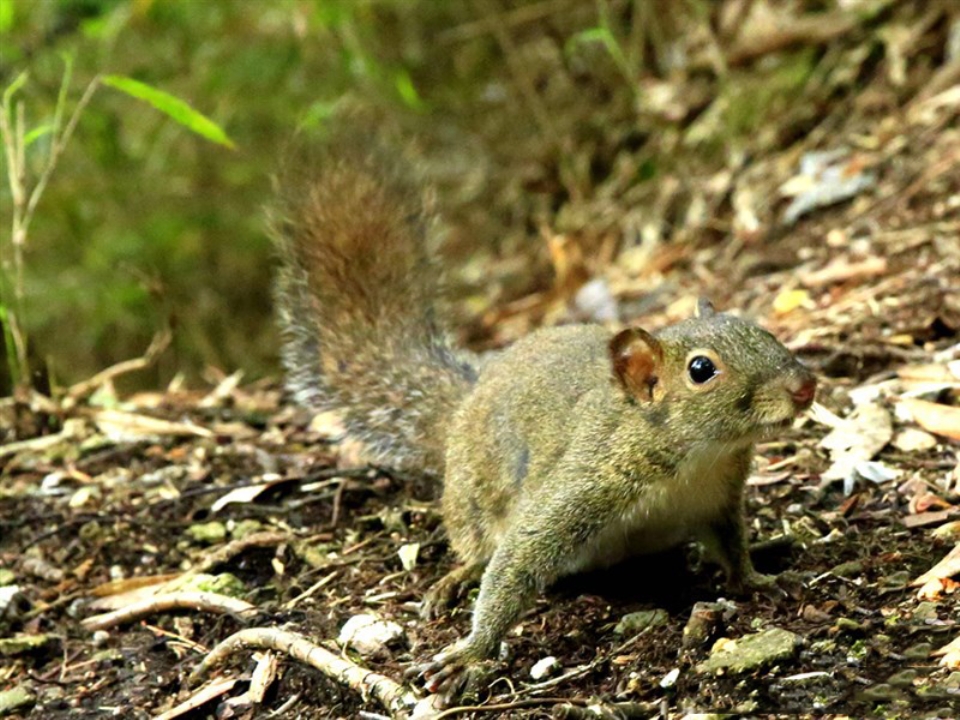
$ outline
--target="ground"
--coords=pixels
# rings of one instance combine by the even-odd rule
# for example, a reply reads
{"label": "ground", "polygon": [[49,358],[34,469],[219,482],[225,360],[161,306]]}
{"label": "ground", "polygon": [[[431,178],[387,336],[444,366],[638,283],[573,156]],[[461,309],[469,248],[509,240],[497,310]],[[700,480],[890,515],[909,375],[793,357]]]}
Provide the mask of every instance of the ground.
{"label": "ground", "polygon": [[[755,715],[954,717],[960,712],[960,661],[933,654],[958,637],[957,565],[913,583],[948,554],[960,535],[960,279],[960,97],[955,83],[932,74],[910,98],[863,93],[848,107],[831,107],[827,120],[707,179],[697,193],[666,181],[650,200],[681,232],[692,223],[703,235],[607,252],[610,231],[585,232],[598,217],[625,217],[635,210],[628,195],[579,208],[587,219],[547,238],[554,279],[535,293],[485,308],[461,334],[475,349],[501,345],[539,323],[602,318],[611,305],[620,320],[655,329],[688,315],[701,293],[766,325],[818,374],[821,411],[806,415],[780,437],[760,445],[746,507],[760,570],[782,573],[784,594],[732,597],[719,609],[695,605],[726,597],[720,574],[691,547],[564,582],[543,594],[508,639],[508,656],[480,707],[457,713],[577,717],[589,703],[602,703],[608,716],[667,717],[706,711]],[[191,697],[188,676],[215,645],[243,627],[283,627],[399,683],[408,664],[426,659],[468,631],[472,596],[435,621],[420,621],[417,610],[424,593],[456,563],[445,539],[434,486],[359,464],[350,445],[340,442],[336,420],[292,407],[277,380],[247,386],[228,375],[201,392],[177,388],[116,399],[107,376],[52,400],[26,393],[2,404],[7,443],[0,448],[0,590],[9,589],[0,608],[0,640],[38,637],[35,648],[1,645],[0,687],[24,689],[32,698],[17,711],[25,717],[152,717]],[[228,703],[248,687],[253,651],[235,654],[212,675],[240,680],[187,717],[279,717],[327,718],[386,712],[380,703],[281,653],[278,674],[259,703]],[[130,604],[134,590],[197,575],[212,574],[219,593],[239,595],[258,609],[256,616],[198,608],[159,609],[99,631],[82,622],[101,611]],[[722,645],[774,627],[797,634],[798,649],[741,674],[697,670]],[[336,643],[342,625],[359,613],[374,613],[404,630],[399,641],[367,657]],[[629,613],[660,608],[666,621],[620,634],[616,624]],[[532,681],[531,666],[550,655],[560,664],[552,676]],[[684,632],[692,616],[712,618],[699,640]],[[842,149],[819,164],[814,152]],[[677,200],[702,212],[676,213]]]}

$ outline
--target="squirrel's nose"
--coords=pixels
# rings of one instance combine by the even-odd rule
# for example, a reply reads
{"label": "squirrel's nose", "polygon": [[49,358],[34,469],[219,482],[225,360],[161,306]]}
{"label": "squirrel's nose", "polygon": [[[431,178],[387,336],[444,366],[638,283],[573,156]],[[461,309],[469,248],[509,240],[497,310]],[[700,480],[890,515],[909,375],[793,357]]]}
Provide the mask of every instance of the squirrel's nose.
{"label": "squirrel's nose", "polygon": [[817,384],[815,378],[808,376],[799,380],[799,383],[789,388],[790,393],[793,400],[796,405],[802,408],[810,407],[814,398]]}

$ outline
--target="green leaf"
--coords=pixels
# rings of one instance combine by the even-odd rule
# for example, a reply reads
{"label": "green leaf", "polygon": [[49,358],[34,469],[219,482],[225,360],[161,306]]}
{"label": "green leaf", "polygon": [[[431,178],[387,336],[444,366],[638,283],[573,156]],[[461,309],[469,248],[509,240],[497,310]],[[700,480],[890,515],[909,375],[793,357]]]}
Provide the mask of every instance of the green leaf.
{"label": "green leaf", "polygon": [[397,91],[407,106],[415,110],[424,110],[426,106],[416,89],[410,76],[405,70],[402,69],[397,71],[394,77],[394,84]]}
{"label": "green leaf", "polygon": [[343,101],[342,96],[332,100],[320,100],[316,101],[309,106],[304,114],[303,118],[298,124],[298,128],[315,128],[320,126],[330,118],[334,116]]}
{"label": "green leaf", "polygon": [[61,127],[71,81],[73,68],[73,54],[61,51],[60,56],[64,64],[64,72],[62,78],[53,120],[52,124],[55,132],[59,133]]}
{"label": "green leaf", "polygon": [[184,101],[168,93],[128,77],[109,74],[102,79],[105,84],[133,97],[146,102],[158,110],[166,114],[176,122],[197,134],[213,142],[234,149],[235,144],[218,125],[201,113],[195,110]]}
{"label": "green leaf", "polygon": [[614,40],[609,30],[603,27],[592,27],[576,33],[566,41],[564,49],[568,55],[574,51],[579,45],[594,43],[598,43],[608,49]]}
{"label": "green leaf", "polygon": [[611,40],[611,33],[606,27],[592,27],[578,32],[571,37],[569,42],[576,43],[582,43],[599,41],[607,45]]}
{"label": "green leaf", "polygon": [[25,134],[24,139],[24,148],[29,147],[34,142],[44,136],[54,131],[54,124],[51,122],[47,122],[35,127]]}
{"label": "green leaf", "polygon": [[14,23],[14,2],[1,1],[0,4],[0,36],[10,32]]}

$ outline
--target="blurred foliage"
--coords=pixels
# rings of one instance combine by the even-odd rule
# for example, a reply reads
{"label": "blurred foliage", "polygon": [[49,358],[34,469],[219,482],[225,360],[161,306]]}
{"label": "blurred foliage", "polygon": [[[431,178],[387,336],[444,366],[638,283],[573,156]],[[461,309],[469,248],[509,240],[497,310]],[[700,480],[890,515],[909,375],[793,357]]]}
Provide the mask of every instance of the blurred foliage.
{"label": "blurred foliage", "polygon": [[[28,69],[31,80],[22,90],[29,128],[44,126],[55,106],[65,53],[74,59],[73,97],[96,75],[129,77],[182,100],[214,121],[235,142],[234,150],[205,141],[163,115],[118,93],[98,93],[84,114],[39,207],[26,250],[25,319],[33,355],[48,364],[54,384],[74,382],[120,360],[142,354],[156,331],[170,326],[176,339],[155,370],[135,379],[146,386],[164,383],[181,370],[193,379],[207,367],[247,370],[248,378],[276,372],[277,339],[271,317],[271,247],[264,231],[264,206],[271,201],[271,175],[296,129],[321,123],[342,105],[359,99],[420,144],[425,176],[439,191],[449,227],[444,251],[455,255],[464,319],[549,285],[555,275],[545,237],[555,232],[573,240],[589,264],[645,237],[675,243],[720,239],[722,223],[709,218],[691,222],[709,177],[816,128],[824,101],[838,102],[875,72],[883,58],[881,26],[895,9],[908,19],[925,11],[921,1],[860,0],[851,11],[842,0],[593,0],[0,0],[0,88]],[[825,39],[757,51],[740,47],[748,11],[761,18],[781,14],[786,29],[799,17]],[[0,227],[6,232],[9,188],[2,186]],[[712,213],[729,214],[729,202],[722,195],[708,205]],[[831,33],[834,16],[850,23],[848,32]],[[30,148],[39,156],[47,139],[40,135]]]}
{"label": "blurred foliage", "polygon": [[[65,52],[75,58],[74,93],[98,73],[130,76],[185,100],[224,127],[237,144],[235,153],[204,142],[162,115],[102,92],[86,110],[40,205],[28,242],[25,321],[34,354],[49,362],[55,381],[73,382],[118,359],[141,354],[156,330],[169,323],[175,329],[175,353],[168,353],[156,379],[168,379],[175,370],[241,366],[256,374],[273,367],[275,344],[270,318],[270,247],[263,230],[262,207],[270,197],[269,180],[283,146],[299,124],[319,122],[352,89],[417,112],[425,107],[407,68],[417,66],[420,28],[408,25],[410,3],[332,1],[314,2],[190,2],[186,0],[0,0],[0,82],[5,88],[24,68],[30,70],[30,81],[22,90],[29,127],[39,126],[53,113]],[[2,188],[4,233],[8,228],[9,187]],[[45,138],[39,137],[29,150],[38,158]]]}

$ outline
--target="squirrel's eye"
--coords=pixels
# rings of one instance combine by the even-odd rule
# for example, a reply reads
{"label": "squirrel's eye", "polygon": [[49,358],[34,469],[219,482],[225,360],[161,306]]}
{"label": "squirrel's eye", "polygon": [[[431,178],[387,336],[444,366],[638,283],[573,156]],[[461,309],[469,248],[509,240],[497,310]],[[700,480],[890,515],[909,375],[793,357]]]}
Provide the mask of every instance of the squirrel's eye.
{"label": "squirrel's eye", "polygon": [[708,357],[702,356],[696,356],[690,360],[688,367],[689,378],[696,384],[704,384],[718,373],[715,365]]}

